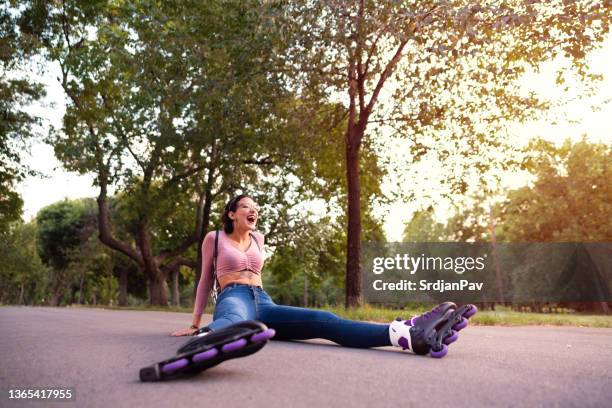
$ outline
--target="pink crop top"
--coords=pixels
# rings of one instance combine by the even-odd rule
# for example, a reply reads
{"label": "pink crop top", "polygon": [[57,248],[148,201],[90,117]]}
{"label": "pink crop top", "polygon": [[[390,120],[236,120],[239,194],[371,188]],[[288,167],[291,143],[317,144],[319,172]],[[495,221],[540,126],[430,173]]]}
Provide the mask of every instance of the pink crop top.
{"label": "pink crop top", "polygon": [[[228,237],[224,231],[219,231],[217,262],[217,276],[219,277],[230,273],[248,270],[261,275],[264,258],[263,248],[264,242],[264,236],[258,232],[253,232],[253,235],[257,238],[257,242],[251,238],[251,243],[248,249],[245,251],[240,250],[234,242]],[[194,314],[201,315],[205,309],[212,286],[213,280],[213,257],[214,251],[215,231],[211,231],[205,237],[202,247],[202,270],[196,293]]]}

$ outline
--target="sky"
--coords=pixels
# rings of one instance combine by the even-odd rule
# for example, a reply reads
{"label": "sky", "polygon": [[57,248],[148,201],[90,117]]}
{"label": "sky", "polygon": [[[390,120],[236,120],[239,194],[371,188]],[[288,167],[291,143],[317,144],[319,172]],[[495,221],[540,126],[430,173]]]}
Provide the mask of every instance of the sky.
{"label": "sky", "polygon": [[[92,186],[93,178],[89,176],[83,176],[72,172],[68,172],[63,169],[61,164],[55,157],[52,146],[40,141],[31,146],[31,151],[22,153],[22,159],[35,170],[43,174],[45,178],[35,177],[28,177],[18,186],[17,190],[21,195],[24,201],[24,219],[28,221],[33,218],[40,209],[50,204],[66,198],[96,197],[98,193],[97,189]],[[34,78],[45,84],[47,95],[45,99],[40,103],[28,108],[29,112],[42,118],[42,125],[39,130],[41,136],[46,136],[49,132],[50,127],[61,128],[63,116],[65,112],[66,101],[64,93],[58,80],[60,74],[58,66],[46,64],[47,73],[43,76],[32,74]]]}
{"label": "sky", "polygon": [[[589,64],[594,72],[604,76],[595,95],[582,99],[583,88],[574,81],[568,81],[569,90],[565,91],[555,83],[557,68],[567,62],[560,59],[542,65],[539,73],[527,73],[521,82],[525,92],[533,90],[543,97],[556,101],[560,100],[569,101],[565,105],[554,110],[552,117],[548,116],[536,121],[523,124],[513,124],[510,128],[510,135],[520,145],[524,145],[532,138],[538,136],[559,143],[569,137],[576,140],[585,134],[590,141],[612,143],[612,36],[609,36],[601,48],[589,55]],[[47,177],[41,178],[29,177],[20,184],[17,189],[24,199],[24,218],[29,221],[44,206],[66,198],[96,197],[98,190],[92,185],[93,177],[66,172],[55,157],[51,146],[40,142],[34,144],[29,152],[24,152],[24,161]],[[40,133],[46,136],[50,126],[60,129],[65,107],[65,95],[57,80],[59,75],[58,68],[51,65],[45,75],[37,77],[47,86],[47,97],[41,104],[27,108],[30,112],[44,118]],[[400,241],[404,227],[420,204],[418,200],[411,202],[397,202],[383,208],[378,208],[377,214],[383,217],[385,232],[389,241]],[[507,173],[503,178],[504,188],[516,188],[527,183],[528,177],[524,174]],[[441,220],[450,215],[452,203],[440,197],[436,200],[436,215]],[[389,153],[405,151],[406,147],[397,142],[387,146]],[[398,186],[386,179],[383,183],[383,191],[393,192]],[[435,172],[439,170],[424,162],[420,171]],[[436,186],[427,186],[430,194],[435,197]]]}

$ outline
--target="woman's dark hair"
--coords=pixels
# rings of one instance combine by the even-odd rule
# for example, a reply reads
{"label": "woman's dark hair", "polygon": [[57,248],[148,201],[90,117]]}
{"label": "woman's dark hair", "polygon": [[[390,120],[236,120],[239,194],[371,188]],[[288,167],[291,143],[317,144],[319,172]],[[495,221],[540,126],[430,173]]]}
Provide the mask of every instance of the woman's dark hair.
{"label": "woman's dark hair", "polygon": [[223,223],[223,228],[226,234],[231,234],[234,229],[234,225],[233,220],[231,220],[229,216],[229,212],[236,212],[239,201],[244,198],[249,196],[245,194],[240,194],[229,201],[226,205],[221,219]]}

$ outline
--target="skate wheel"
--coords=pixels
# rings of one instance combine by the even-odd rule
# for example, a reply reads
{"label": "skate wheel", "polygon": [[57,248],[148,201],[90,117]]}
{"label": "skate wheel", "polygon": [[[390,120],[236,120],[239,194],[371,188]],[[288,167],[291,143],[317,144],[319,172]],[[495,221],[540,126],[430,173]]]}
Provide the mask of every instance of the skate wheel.
{"label": "skate wheel", "polygon": [[273,329],[268,329],[262,332],[258,333],[257,333],[251,336],[251,342],[259,342],[268,340],[275,336],[275,330]]}
{"label": "skate wheel", "polygon": [[469,318],[472,316],[477,313],[478,310],[476,306],[472,305],[469,305],[472,307],[463,315],[465,318]]}
{"label": "skate wheel", "polygon": [[240,339],[233,342],[226,344],[222,346],[222,351],[225,352],[231,352],[239,349],[247,345],[247,340],[245,339]]}
{"label": "skate wheel", "polygon": [[468,320],[464,317],[462,317],[462,319],[460,322],[453,326],[453,329],[457,331],[459,331],[466,327],[468,324]]}
{"label": "skate wheel", "polygon": [[214,357],[218,354],[218,351],[215,347],[211,349],[201,353],[196,354],[192,357],[192,361],[197,362],[201,362]]}
{"label": "skate wheel", "polygon": [[431,357],[436,358],[440,358],[444,357],[447,353],[448,351],[448,347],[446,344],[442,344],[442,349],[438,351],[431,350],[430,353]]}
{"label": "skate wheel", "polygon": [[188,365],[189,361],[185,358],[182,359],[178,360],[177,360],[171,363],[164,365],[161,369],[161,371],[167,374],[182,368]]}
{"label": "skate wheel", "polygon": [[444,344],[449,345],[457,340],[459,336],[459,333],[453,330],[452,329],[452,334],[444,339],[443,342]]}

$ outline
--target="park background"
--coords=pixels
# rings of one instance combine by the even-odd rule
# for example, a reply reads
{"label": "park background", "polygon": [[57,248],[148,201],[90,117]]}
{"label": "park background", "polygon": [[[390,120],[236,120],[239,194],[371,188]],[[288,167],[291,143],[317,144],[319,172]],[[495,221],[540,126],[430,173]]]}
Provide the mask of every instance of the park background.
{"label": "park background", "polygon": [[[263,273],[265,289],[280,303],[330,308],[353,317],[386,320],[393,311],[359,307],[359,251],[360,241],[481,242],[612,242],[612,211],[610,109],[612,42],[609,35],[610,2],[521,1],[474,4],[467,2],[158,2],[154,1],[44,2],[2,1],[2,34],[1,219],[1,302],[5,304],[191,307],[198,276],[198,241],[218,224],[222,205],[235,193],[248,192],[262,207],[258,228],[267,236],[268,259]],[[498,314],[484,315],[479,322],[542,322],[610,325],[608,319],[574,313],[608,311],[599,304],[512,305],[523,310],[557,313],[551,317],[520,317],[497,305]]]}

